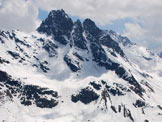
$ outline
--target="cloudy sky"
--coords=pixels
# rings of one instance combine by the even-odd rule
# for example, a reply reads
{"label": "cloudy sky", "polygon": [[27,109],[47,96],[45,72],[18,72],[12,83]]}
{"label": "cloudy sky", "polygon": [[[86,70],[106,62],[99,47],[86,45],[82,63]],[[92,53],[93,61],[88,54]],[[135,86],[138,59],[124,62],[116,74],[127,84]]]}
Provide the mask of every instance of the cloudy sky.
{"label": "cloudy sky", "polygon": [[104,29],[111,29],[122,34],[126,36],[131,40],[154,50],[158,52],[162,51],[162,0],[0,0],[0,28],[7,30],[18,29],[27,32],[31,32],[35,30],[40,24],[41,20],[45,18],[50,10],[55,9],[63,9],[74,19],[79,18],[81,19],[90,18],[95,21],[98,26]]}

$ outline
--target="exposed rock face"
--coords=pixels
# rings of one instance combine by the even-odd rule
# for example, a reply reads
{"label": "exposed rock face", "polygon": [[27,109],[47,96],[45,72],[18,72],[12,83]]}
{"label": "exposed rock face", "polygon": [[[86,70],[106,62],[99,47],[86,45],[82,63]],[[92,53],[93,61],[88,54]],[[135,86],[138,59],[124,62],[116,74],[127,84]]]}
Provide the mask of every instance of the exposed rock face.
{"label": "exposed rock face", "polygon": [[[20,103],[26,106],[30,106],[30,105],[34,104],[38,107],[43,108],[50,108],[55,107],[58,103],[58,93],[55,91],[50,90],[47,88],[42,88],[38,86],[32,85],[25,85],[19,81],[17,80],[11,79],[13,78],[6,73],[7,72],[0,71],[0,89],[7,88],[6,90],[0,92],[6,93],[4,94],[11,99],[12,101],[13,97],[17,96],[20,101]],[[47,96],[51,98],[49,98],[45,97]]]}
{"label": "exposed rock face", "polygon": [[86,41],[84,37],[83,36],[83,31],[84,31],[82,26],[82,22],[81,24],[80,20],[77,20],[74,24],[72,32],[72,40],[74,41],[74,45],[79,48],[82,49],[87,49]]}
{"label": "exposed rock face", "polygon": [[78,72],[76,71],[80,70],[80,68],[78,64],[76,63],[78,62],[73,62],[71,58],[67,55],[65,55],[64,60],[72,71],[74,72]]}
{"label": "exposed rock face", "polygon": [[64,44],[64,45],[68,43],[68,39],[70,38],[71,29],[72,31],[73,22],[64,11],[65,10],[57,10],[59,11],[54,10],[52,11],[51,11],[46,19],[42,22],[40,26],[37,30],[38,32],[47,34],[48,35],[52,35],[54,39],[62,44]]}
{"label": "exposed rock face", "polygon": [[73,102],[77,102],[80,101],[84,103],[85,104],[87,104],[94,101],[95,99],[96,101],[99,97],[99,95],[94,92],[91,88],[87,87],[88,88],[82,89],[81,90],[78,94],[74,95],[72,95],[71,99]]}

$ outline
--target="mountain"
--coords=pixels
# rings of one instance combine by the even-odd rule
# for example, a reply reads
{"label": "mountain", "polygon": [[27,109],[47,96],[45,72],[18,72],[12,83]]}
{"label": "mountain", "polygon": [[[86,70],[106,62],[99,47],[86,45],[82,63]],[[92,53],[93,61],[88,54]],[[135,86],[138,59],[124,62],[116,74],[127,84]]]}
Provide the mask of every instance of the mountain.
{"label": "mountain", "polygon": [[158,55],[143,47],[132,42],[126,37],[124,37],[111,30],[102,30],[90,19],[86,19],[82,22],[78,20],[74,22],[65,12],[64,10],[52,10],[47,17],[41,24],[36,31],[29,34],[18,31],[13,31],[11,32],[0,30],[0,115],[0,121],[5,122],[78,122],[103,122],[107,121],[116,122],[120,121],[121,122],[159,122],[162,118],[162,60]]}

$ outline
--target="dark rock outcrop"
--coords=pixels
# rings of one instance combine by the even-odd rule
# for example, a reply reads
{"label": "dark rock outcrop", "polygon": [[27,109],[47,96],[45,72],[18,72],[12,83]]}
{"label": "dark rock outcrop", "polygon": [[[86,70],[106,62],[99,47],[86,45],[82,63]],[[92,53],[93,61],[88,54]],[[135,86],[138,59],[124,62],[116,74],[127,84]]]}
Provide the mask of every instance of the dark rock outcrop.
{"label": "dark rock outcrop", "polygon": [[114,50],[123,57],[125,56],[124,53],[120,47],[118,43],[111,39],[112,38],[108,35],[105,36],[100,38],[100,43],[103,45],[108,46],[106,47],[110,48]]}
{"label": "dark rock outcrop", "polygon": [[135,107],[145,107],[146,105],[146,103],[144,101],[140,100],[136,100],[136,102],[134,104]]}
{"label": "dark rock outcrop", "polygon": [[79,70],[80,70],[80,69],[79,65],[75,62],[73,62],[71,58],[67,55],[65,55],[64,58],[64,60],[71,70],[71,71],[76,72]]}
{"label": "dark rock outcrop", "polygon": [[74,45],[79,48],[82,49],[87,49],[86,41],[84,37],[83,36],[83,31],[84,31],[82,26],[82,22],[81,24],[80,20],[77,20],[74,24],[72,32],[72,38],[74,42]]}
{"label": "dark rock outcrop", "polygon": [[40,26],[37,30],[38,32],[53,36],[54,39],[62,44],[64,44],[64,45],[68,43],[68,39],[70,39],[71,29],[72,31],[73,22],[64,11],[65,10],[55,10],[51,11],[46,19],[42,22]]}
{"label": "dark rock outcrop", "polygon": [[[58,103],[58,93],[56,91],[50,90],[46,88],[38,87],[40,86],[30,85],[26,85],[17,80],[11,79],[13,78],[6,73],[7,72],[1,71],[0,72],[0,83],[3,85],[0,85],[0,89],[1,87],[5,87],[8,88],[4,91],[2,92],[6,93],[6,97],[7,96],[12,100],[13,97],[16,97],[21,100],[20,101],[21,104],[27,106],[34,104],[38,107],[45,108],[50,108],[55,107]],[[49,98],[45,97],[48,95]]]}
{"label": "dark rock outcrop", "polygon": [[73,94],[71,97],[72,102],[78,102],[79,101],[85,104],[87,104],[98,99],[99,97],[99,95],[93,91],[94,90],[89,87],[83,89],[81,89],[81,92],[80,90],[78,94]]}

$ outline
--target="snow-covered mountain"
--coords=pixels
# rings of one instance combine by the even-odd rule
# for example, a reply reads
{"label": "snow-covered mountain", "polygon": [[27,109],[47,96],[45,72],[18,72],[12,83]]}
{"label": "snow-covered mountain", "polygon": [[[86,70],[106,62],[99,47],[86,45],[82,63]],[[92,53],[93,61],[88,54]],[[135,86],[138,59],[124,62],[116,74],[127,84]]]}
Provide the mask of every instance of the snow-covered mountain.
{"label": "snow-covered mountain", "polygon": [[29,34],[18,31],[13,31],[11,32],[0,30],[0,113],[0,121],[5,122],[110,122],[160,122],[162,119],[162,60],[158,55],[143,47],[133,43],[126,37],[124,37],[112,31],[99,29],[91,19],[85,19],[83,23],[78,20],[75,22],[62,10],[54,10],[49,13],[47,18],[43,21],[36,31]]}

